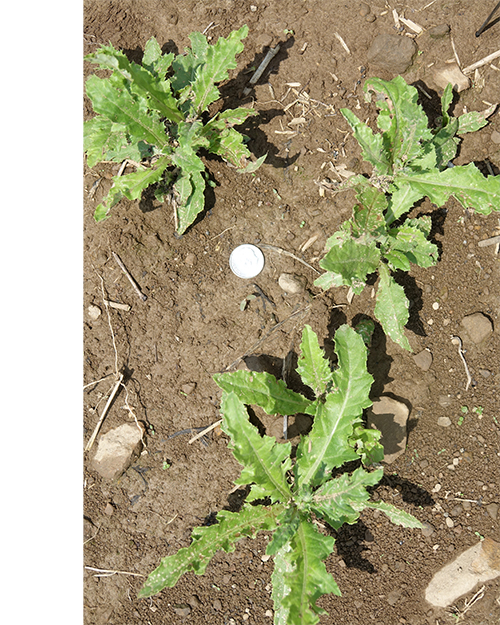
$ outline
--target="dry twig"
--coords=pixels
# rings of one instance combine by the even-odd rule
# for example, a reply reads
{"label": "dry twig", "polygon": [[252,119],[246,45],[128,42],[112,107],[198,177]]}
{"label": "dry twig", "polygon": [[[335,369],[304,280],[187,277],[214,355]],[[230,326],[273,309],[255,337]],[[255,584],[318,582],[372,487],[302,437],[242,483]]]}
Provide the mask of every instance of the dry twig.
{"label": "dry twig", "polygon": [[467,363],[463,354],[462,341],[460,337],[452,335],[451,339],[453,344],[458,345],[458,352],[461,359],[464,365],[467,377],[467,381],[465,391],[467,391],[472,381],[472,377],[471,377]]}

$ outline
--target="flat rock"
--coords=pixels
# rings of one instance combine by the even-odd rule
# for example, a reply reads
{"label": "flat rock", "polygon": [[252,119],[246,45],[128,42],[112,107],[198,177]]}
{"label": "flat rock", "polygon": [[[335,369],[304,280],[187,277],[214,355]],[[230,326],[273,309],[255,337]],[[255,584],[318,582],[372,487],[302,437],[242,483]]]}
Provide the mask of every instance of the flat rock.
{"label": "flat rock", "polygon": [[469,88],[470,86],[470,79],[464,75],[457,64],[453,63],[445,66],[436,68],[433,72],[432,77],[436,86],[444,90],[448,83],[452,84],[455,91],[460,92]]}
{"label": "flat rock", "polygon": [[450,563],[446,565],[436,573],[427,587],[425,593],[426,600],[434,606],[444,608],[456,602],[459,597],[470,592],[478,585],[500,576],[500,543],[486,537],[484,540],[471,547],[461,554]]}
{"label": "flat rock", "polygon": [[472,342],[477,344],[482,343],[493,330],[493,323],[483,314],[479,312],[467,316],[463,318],[461,324],[466,330]]}
{"label": "flat rock", "polygon": [[437,421],[437,424],[441,427],[447,427],[451,426],[451,421],[449,417],[439,417]]}
{"label": "flat rock", "polygon": [[297,294],[303,292],[305,289],[306,282],[304,278],[300,276],[293,274],[286,273],[282,273],[279,278],[278,283],[282,290],[288,293],[293,294]]}
{"label": "flat rock", "polygon": [[440,39],[444,37],[450,33],[450,26],[447,24],[441,24],[434,27],[428,31],[428,34],[431,38],[436,39]]}
{"label": "flat rock", "polygon": [[144,433],[144,426],[126,423],[109,431],[100,438],[97,451],[91,463],[91,468],[96,471],[105,479],[116,479],[129,467],[133,460],[140,452],[142,448],[142,437]]}
{"label": "flat rock", "polygon": [[372,43],[367,53],[369,62],[395,75],[403,74],[412,63],[417,51],[417,47],[413,40],[407,37],[390,34],[378,34]]}
{"label": "flat rock", "polygon": [[406,448],[407,436],[406,424],[409,416],[409,409],[405,404],[389,397],[384,396],[375,400],[370,408],[367,409],[367,421],[368,427],[379,429],[382,435],[380,441],[384,448],[384,462],[390,464],[404,452]]}
{"label": "flat rock", "polygon": [[88,308],[88,314],[90,318],[94,321],[98,319],[101,314],[101,310],[98,306],[94,305],[90,305]]}
{"label": "flat rock", "polygon": [[432,353],[427,349],[425,349],[413,356],[414,361],[417,366],[423,371],[428,371],[432,364],[433,358]]}

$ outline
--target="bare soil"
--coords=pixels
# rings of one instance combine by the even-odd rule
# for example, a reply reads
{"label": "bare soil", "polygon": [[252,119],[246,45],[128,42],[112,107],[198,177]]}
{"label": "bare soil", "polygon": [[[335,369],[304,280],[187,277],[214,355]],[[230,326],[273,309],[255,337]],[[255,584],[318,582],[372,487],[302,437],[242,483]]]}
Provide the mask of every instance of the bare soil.
{"label": "bare soil", "polygon": [[[216,187],[207,198],[207,210],[182,238],[175,238],[172,209],[147,194],[140,202],[121,201],[104,223],[95,224],[92,212],[110,186],[119,165],[84,166],[84,329],[85,385],[122,370],[128,395],[121,389],[103,425],[102,433],[132,419],[126,401],[147,429],[147,450],[117,482],[107,482],[89,469],[90,455],[85,454],[85,566],[147,576],[166,556],[189,544],[192,527],[212,522],[219,509],[237,509],[244,495],[232,485],[241,470],[228,449],[227,438],[217,430],[189,445],[193,431],[219,420],[220,391],[211,376],[253,354],[277,366],[292,348],[297,352],[303,325],[309,322],[330,354],[335,328],[362,315],[373,316],[374,301],[370,286],[349,305],[343,287],[323,294],[312,284],[317,274],[287,255],[265,248],[266,269],[253,281],[239,280],[228,268],[229,253],[240,243],[267,244],[291,252],[316,268],[326,240],[352,212],[352,193],[320,196],[318,182],[328,176],[329,162],[364,172],[359,149],[338,109],[347,105],[361,118],[373,120],[376,109],[363,101],[362,85],[367,76],[394,77],[368,64],[367,51],[377,33],[396,33],[391,12],[382,0],[370,2],[374,22],[366,19],[358,1],[254,0],[157,0],[129,1],[87,0],[84,5],[84,53],[109,42],[139,62],[147,39],[154,35],[166,51],[181,52],[189,43],[188,34],[205,30],[214,41],[247,23],[249,31],[237,68],[222,89],[222,106],[252,105],[260,114],[244,128],[255,156],[269,153],[265,165],[253,176],[240,175],[215,158],[205,160]],[[465,213],[454,200],[441,209],[424,202],[416,211],[431,214],[441,255],[437,267],[413,270],[401,280],[412,303],[407,335],[415,354],[427,348],[433,355],[432,367],[424,373],[409,354],[387,339],[377,326],[368,366],[375,380],[371,396],[389,395],[404,401],[411,407],[407,452],[386,468],[385,477],[374,493],[433,525],[432,535],[397,527],[372,511],[337,533],[336,549],[326,563],[342,591],[342,597],[324,596],[319,604],[330,613],[319,621],[324,624],[429,625],[457,622],[450,610],[435,609],[424,601],[424,591],[436,570],[484,535],[499,540],[499,520],[490,504],[500,502],[500,334],[500,263],[494,247],[479,247],[477,242],[498,233],[498,212],[486,217]],[[149,601],[135,598],[144,578],[122,573],[100,578],[85,569],[85,624],[259,624],[272,622],[271,561],[262,561],[267,540],[262,535],[254,541],[242,540],[232,554],[218,553],[203,576],[188,575]],[[427,29],[447,23],[463,67],[498,49],[499,23],[477,38],[473,35],[494,4],[461,0],[393,2],[390,7]],[[439,113],[438,97],[430,82],[431,65],[454,58],[450,37],[434,40],[426,32],[416,40],[421,53],[404,78],[426,90],[420,97],[431,118]],[[498,174],[498,145],[491,140],[492,131],[500,131],[500,117],[496,113],[487,127],[464,138],[457,163],[473,162]],[[466,392],[466,373],[450,335],[463,335],[462,317],[480,311],[493,321],[494,331],[484,344],[465,343],[466,359],[474,381]],[[453,110],[481,110],[499,99],[500,79],[498,68],[484,67],[471,89],[461,93]],[[462,623],[486,625],[500,622],[499,579],[486,584],[485,595],[463,616]],[[89,439],[113,382],[113,376],[84,389],[84,439]],[[242,91],[267,50],[280,43],[280,52],[247,98]],[[277,284],[282,271],[303,276],[309,286],[303,295],[286,295]],[[148,298],[141,302],[111,254],[117,252]],[[103,302],[103,288],[106,298],[132,306],[129,312],[110,309],[112,334]],[[253,282],[274,302],[274,307],[257,297],[242,311],[239,303],[256,290]],[[286,83],[298,83],[311,102],[289,106],[298,97]],[[87,313],[91,304],[104,312],[94,322]],[[299,248],[315,234],[318,239],[302,254]],[[93,116],[89,100],[85,99],[84,119]],[[450,427],[439,427],[438,417],[450,417]],[[100,183],[92,199],[88,193],[98,178]],[[351,53],[345,51],[335,34],[341,35]],[[268,431],[279,434],[276,424],[268,423]],[[305,121],[290,127],[290,120],[300,117]],[[86,62],[85,77],[96,69]]]}

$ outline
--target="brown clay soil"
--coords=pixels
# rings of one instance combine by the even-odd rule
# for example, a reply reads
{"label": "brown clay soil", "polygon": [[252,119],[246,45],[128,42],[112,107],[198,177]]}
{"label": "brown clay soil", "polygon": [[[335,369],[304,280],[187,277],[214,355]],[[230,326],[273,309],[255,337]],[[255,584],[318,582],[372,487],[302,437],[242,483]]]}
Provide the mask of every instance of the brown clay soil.
{"label": "brown clay soil", "polygon": [[[498,49],[499,23],[476,39],[474,33],[495,3],[464,0],[419,0],[370,3],[373,22],[360,15],[360,2],[333,0],[141,0],[86,0],[84,7],[84,53],[109,42],[139,62],[146,41],[154,35],[165,51],[183,51],[191,32],[206,30],[212,42],[247,23],[250,31],[236,69],[222,89],[222,106],[252,105],[260,115],[244,128],[256,157],[268,152],[267,161],[255,175],[240,175],[215,158],[205,162],[216,184],[204,214],[182,238],[175,238],[172,209],[148,195],[138,202],[121,201],[105,222],[95,224],[92,212],[108,189],[119,165],[84,166],[84,355],[85,385],[122,370],[126,383],[113,403],[101,433],[131,419],[126,400],[147,430],[146,451],[117,482],[105,481],[90,469],[90,454],[85,454],[85,566],[148,575],[164,557],[189,544],[192,527],[212,522],[219,509],[237,509],[242,497],[232,484],[241,470],[228,449],[228,439],[217,430],[190,445],[191,431],[219,420],[220,390],[211,377],[249,354],[266,356],[278,365],[291,349],[297,350],[303,325],[309,322],[330,354],[335,328],[362,315],[373,316],[372,286],[348,305],[344,287],[323,294],[312,284],[317,274],[292,258],[267,248],[265,270],[254,280],[276,307],[255,299],[242,311],[239,304],[254,291],[253,282],[239,279],[227,267],[230,251],[242,242],[271,245],[295,254],[316,268],[326,240],[352,212],[352,193],[320,196],[318,182],[328,176],[329,162],[363,172],[360,151],[338,109],[347,106],[363,119],[374,120],[375,108],[362,100],[364,77],[394,77],[368,64],[367,51],[377,33],[395,33],[391,8],[427,29],[447,23],[463,67]],[[412,306],[407,335],[415,354],[428,348],[434,359],[427,373],[418,368],[412,356],[385,338],[377,326],[368,366],[375,380],[371,396],[389,395],[403,400],[411,407],[407,451],[387,468],[375,496],[396,504],[434,527],[431,535],[394,526],[373,511],[363,513],[359,522],[336,533],[336,549],[326,563],[342,591],[342,597],[324,596],[318,603],[330,613],[319,620],[323,624],[431,625],[456,622],[450,610],[433,609],[424,599],[424,590],[435,572],[462,550],[476,543],[479,535],[499,540],[499,520],[490,504],[500,502],[500,366],[500,263],[494,247],[479,247],[477,242],[499,233],[499,215],[481,216],[466,213],[452,200],[442,210],[424,203],[416,210],[432,215],[441,261],[431,269],[414,268],[403,280]],[[99,578],[85,569],[85,624],[271,624],[271,560],[264,562],[266,536],[242,541],[233,554],[218,553],[203,576],[187,575],[174,587],[149,600],[136,599],[144,577],[122,574]],[[416,40],[421,53],[404,78],[423,87],[434,99],[421,98],[431,117],[437,115],[437,96],[430,83],[431,64],[454,58],[450,37],[434,41],[426,32]],[[499,154],[490,134],[500,128],[498,113],[483,130],[465,137],[456,162],[498,168]],[[451,336],[463,334],[462,317],[480,311],[493,321],[494,331],[483,345],[464,344],[474,383],[465,392],[466,374]],[[485,66],[471,89],[461,93],[453,112],[483,109],[500,98],[500,70]],[[485,595],[463,616],[462,623],[487,625],[500,622],[499,579],[486,584]],[[84,442],[94,429],[113,377],[84,389]],[[280,42],[282,49],[246,99],[242,91],[267,50]],[[309,287],[303,295],[286,295],[277,284],[281,272],[303,275]],[[112,258],[117,252],[148,298],[142,302]],[[107,298],[130,305],[130,311],[110,310],[116,353],[103,301],[103,288]],[[289,106],[297,97],[286,84],[299,83],[311,104]],[[87,313],[92,304],[104,312],[93,322]],[[299,248],[315,234],[318,238],[302,255]],[[85,99],[84,119],[93,115],[89,100]],[[439,427],[438,417],[450,417],[450,427]],[[334,33],[341,35],[351,51],[348,55]],[[269,421],[268,431],[276,434],[280,425]],[[93,198],[88,193],[98,178],[100,183]],[[299,126],[288,125],[296,117],[306,118]],[[85,62],[85,78],[96,69]],[[459,425],[462,405],[470,410]]]}

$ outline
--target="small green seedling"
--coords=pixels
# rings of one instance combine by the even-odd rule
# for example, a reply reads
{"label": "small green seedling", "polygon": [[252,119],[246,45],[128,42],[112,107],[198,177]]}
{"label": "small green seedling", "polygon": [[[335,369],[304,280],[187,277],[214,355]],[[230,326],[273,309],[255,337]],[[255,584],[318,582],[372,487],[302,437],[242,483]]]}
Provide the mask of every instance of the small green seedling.
{"label": "small green seedling", "polygon": [[242,40],[247,36],[248,26],[243,26],[225,39],[221,37],[215,45],[209,45],[205,36],[195,32],[190,35],[192,47],[182,55],[164,54],[155,38],[151,38],[146,44],[141,65],[129,61],[123,52],[116,50],[112,45],[104,46],[84,58],[111,72],[105,79],[92,74],[86,82],[86,92],[97,115],[84,124],[84,147],[89,168],[101,161],[121,162],[127,160],[136,166],[136,172],[113,178],[113,186],[104,201],[97,206],[94,217],[98,221],[104,219],[112,207],[124,197],[130,200],[139,199],[146,188],[154,184],[156,199],[162,202],[167,196],[173,200],[177,234],[184,233],[204,207],[204,193],[206,185],[205,165],[198,154],[202,149],[221,157],[242,172],[254,172],[262,163],[266,156],[249,163],[250,153],[245,143],[246,137],[234,129],[257,112],[248,108],[226,109],[209,118],[206,114],[210,105],[219,99],[220,93],[215,84],[228,79],[228,70],[236,68],[235,56],[243,50]]}
{"label": "small green seedling", "polygon": [[361,147],[364,160],[372,165],[372,176],[354,175],[335,190],[354,188],[359,203],[354,207],[352,218],[342,224],[341,229],[327,240],[326,254],[319,264],[327,272],[314,282],[323,289],[344,285],[349,286],[356,295],[364,289],[368,275],[378,272],[379,280],[374,313],[388,336],[404,348],[412,351],[403,329],[409,318],[409,303],[402,288],[392,275],[398,271],[409,272],[413,263],[425,268],[437,264],[438,247],[429,240],[432,224],[430,215],[412,218],[407,216],[417,201],[427,196],[439,208],[452,196],[465,208],[484,214],[500,210],[500,176],[483,176],[473,163],[463,166],[451,166],[451,160],[455,157],[461,135],[478,130],[487,123],[487,118],[496,110],[496,104],[481,112],[472,112],[453,118],[447,113],[454,95],[449,84],[442,95],[442,120],[438,128],[431,129],[422,107],[417,103],[418,91],[398,75],[391,82],[372,77],[364,85],[366,102],[374,96],[379,110],[377,122],[379,132],[375,132],[348,109],[341,110]]}
{"label": "small green seedling", "polygon": [[[369,466],[384,459],[379,430],[365,429],[362,419],[363,410],[371,404],[369,394],[373,379],[366,369],[367,349],[361,336],[345,324],[335,333],[335,350],[338,360],[338,367],[332,370],[319,345],[317,336],[308,325],[304,328],[297,371],[310,390],[309,398],[291,390],[283,382],[264,372],[239,371],[215,375],[214,379],[223,390],[221,407],[223,415],[222,429],[230,437],[232,453],[244,469],[235,483],[239,486],[251,485],[246,501],[239,512],[220,511],[214,526],[194,528],[190,545],[163,559],[157,569],[151,572],[138,597],[148,597],[176,584],[181,575],[189,571],[202,575],[217,550],[234,551],[236,542],[244,537],[254,537],[260,530],[273,533],[265,553],[275,558],[272,578],[275,625],[315,625],[324,611],[315,603],[320,596],[328,593],[341,594],[333,577],[326,569],[324,562],[334,549],[335,538],[316,521],[321,520],[337,531],[346,523],[354,524],[366,507],[384,512],[393,523],[414,528],[424,527],[416,518],[388,503],[370,500],[370,489],[382,479],[384,471],[380,466],[372,471]],[[269,414],[291,415],[303,413],[313,416],[312,430],[300,440],[294,455],[290,441],[278,444],[275,438],[261,435],[250,421],[246,405],[257,405]],[[354,471],[352,461],[358,461]]]}
{"label": "small green seedling", "polygon": [[162,465],[162,470],[167,470],[171,465],[168,461],[164,461]]}
{"label": "small green seedling", "polygon": [[484,410],[482,406],[477,406],[472,409],[472,412],[478,415],[478,416],[482,416]]}

